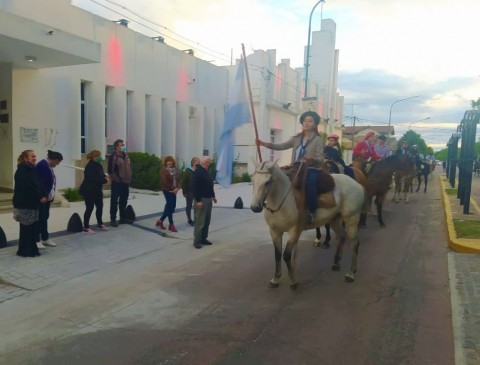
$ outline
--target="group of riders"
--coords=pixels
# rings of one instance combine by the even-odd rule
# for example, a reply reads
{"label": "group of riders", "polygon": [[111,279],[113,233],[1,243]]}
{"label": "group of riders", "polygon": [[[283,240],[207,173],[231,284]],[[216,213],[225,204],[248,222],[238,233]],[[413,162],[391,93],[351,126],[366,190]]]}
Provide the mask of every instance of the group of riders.
{"label": "group of riders", "polygon": [[[354,179],[354,173],[352,167],[346,164],[342,157],[342,153],[338,135],[334,134],[328,135],[327,139],[328,143],[324,145],[323,139],[320,135],[317,128],[320,122],[320,117],[315,111],[307,111],[301,115],[300,120],[302,131],[283,143],[269,143],[256,139],[257,146],[262,146],[274,150],[283,150],[292,149],[291,164],[301,161],[312,167],[307,169],[305,187],[306,203],[308,210],[307,221],[312,219],[317,207],[317,185],[319,174],[319,167],[328,166],[329,171],[333,173],[344,173]],[[363,140],[357,143],[353,151],[353,166],[358,167],[367,175],[373,163],[381,160],[391,155],[390,149],[385,143],[386,137],[382,135],[378,137],[380,143],[376,144],[377,137],[374,132],[370,131],[365,136]],[[415,164],[418,171],[423,161],[423,157],[418,150],[418,146],[414,145],[410,148],[407,141],[403,141],[394,155],[401,156],[408,156]]]}

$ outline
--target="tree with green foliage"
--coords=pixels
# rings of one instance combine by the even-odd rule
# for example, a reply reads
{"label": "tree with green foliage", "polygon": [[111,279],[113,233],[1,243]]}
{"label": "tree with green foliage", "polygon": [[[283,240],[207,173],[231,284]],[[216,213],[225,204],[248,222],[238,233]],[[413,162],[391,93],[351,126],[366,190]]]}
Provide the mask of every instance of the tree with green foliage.
{"label": "tree with green foliage", "polygon": [[403,141],[407,141],[409,146],[417,145],[418,147],[418,151],[424,155],[425,156],[429,155],[433,155],[433,150],[431,147],[427,146],[425,140],[419,134],[412,130],[408,130],[399,140],[398,142],[398,146],[402,146],[401,145]]}
{"label": "tree with green foliage", "polygon": [[479,98],[475,101],[476,100],[471,100],[471,106],[473,110],[480,110],[480,98]]}
{"label": "tree with green foliage", "polygon": [[[445,148],[435,153],[435,158],[438,160],[446,161],[448,156],[448,148]],[[479,156],[480,158],[480,141],[475,143],[475,158],[476,160]],[[458,151],[458,156],[460,156],[460,152],[461,148],[459,146]]]}

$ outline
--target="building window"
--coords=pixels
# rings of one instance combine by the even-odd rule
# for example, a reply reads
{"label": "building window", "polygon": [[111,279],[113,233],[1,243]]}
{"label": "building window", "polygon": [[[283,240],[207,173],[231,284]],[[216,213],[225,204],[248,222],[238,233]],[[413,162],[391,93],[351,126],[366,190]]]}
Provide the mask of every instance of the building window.
{"label": "building window", "polygon": [[81,154],[86,153],[86,126],[87,122],[86,117],[86,84],[85,82],[81,82],[81,104],[80,106],[81,110],[80,129],[80,140]]}
{"label": "building window", "polygon": [[[275,129],[270,129],[270,143],[275,143]],[[275,156],[274,155],[274,150],[270,149],[270,155],[269,157],[270,161],[274,161]]]}

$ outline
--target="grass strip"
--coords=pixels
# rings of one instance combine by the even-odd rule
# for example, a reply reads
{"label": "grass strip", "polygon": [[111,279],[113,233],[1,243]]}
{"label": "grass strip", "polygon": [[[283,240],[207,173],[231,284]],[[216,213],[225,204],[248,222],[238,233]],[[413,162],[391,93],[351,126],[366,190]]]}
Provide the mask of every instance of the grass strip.
{"label": "grass strip", "polygon": [[480,221],[476,220],[464,220],[454,219],[453,221],[455,228],[456,234],[458,238],[476,239],[480,239]]}

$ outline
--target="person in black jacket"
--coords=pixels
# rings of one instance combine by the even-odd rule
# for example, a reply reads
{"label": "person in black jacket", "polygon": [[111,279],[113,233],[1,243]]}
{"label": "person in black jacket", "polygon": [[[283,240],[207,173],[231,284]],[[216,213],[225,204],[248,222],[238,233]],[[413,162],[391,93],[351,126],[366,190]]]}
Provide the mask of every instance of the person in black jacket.
{"label": "person in black jacket", "polygon": [[198,249],[202,248],[202,245],[211,245],[212,243],[207,239],[211,217],[212,208],[213,206],[212,201],[217,203],[214,190],[214,181],[208,171],[208,168],[211,163],[211,158],[208,156],[203,156],[200,161],[200,164],[197,164],[192,176],[192,191],[194,199],[194,214],[195,218],[194,235],[194,239],[193,246]]}
{"label": "person in black jacket", "polygon": [[[324,151],[324,155],[325,159],[331,160],[337,164],[342,166],[345,174],[353,178],[354,178],[354,174],[351,167],[347,166],[342,157],[341,148],[339,142],[339,136],[335,134],[332,134],[327,137],[328,143],[326,147],[325,145]],[[341,172],[339,171],[331,171],[334,172]]]}
{"label": "person in black jacket", "polygon": [[39,180],[35,172],[36,155],[33,150],[24,150],[18,158],[18,164],[14,178],[15,184],[13,198],[13,218],[20,223],[20,231],[17,255],[24,257],[33,257],[41,255],[36,243],[37,239],[37,223],[40,204],[47,202],[47,198],[43,196]]}
{"label": "person in black jacket", "polygon": [[193,197],[191,185],[192,185],[192,176],[194,172],[195,167],[200,161],[198,157],[193,157],[191,160],[191,167],[186,167],[181,183],[182,193],[186,200],[186,209],[187,221],[189,225],[194,226],[194,222],[191,218],[191,214],[193,203]]}
{"label": "person in black jacket", "polygon": [[105,175],[104,170],[101,164],[103,159],[99,150],[92,150],[87,156],[88,162],[84,171],[84,179],[80,187],[80,192],[84,198],[86,209],[84,215],[84,232],[90,234],[96,233],[90,228],[89,221],[95,205],[96,209],[97,228],[106,232],[107,228],[102,221],[103,209],[103,193],[102,188],[103,184],[107,183],[107,179]]}

